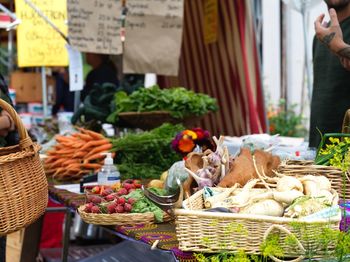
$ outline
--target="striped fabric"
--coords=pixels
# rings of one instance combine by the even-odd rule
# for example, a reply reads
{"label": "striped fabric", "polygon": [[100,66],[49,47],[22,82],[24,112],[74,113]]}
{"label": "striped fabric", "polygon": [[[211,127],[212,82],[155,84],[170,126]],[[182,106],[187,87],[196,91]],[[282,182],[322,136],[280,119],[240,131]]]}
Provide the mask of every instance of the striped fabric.
{"label": "striped fabric", "polygon": [[160,77],[158,81],[161,87],[182,86],[197,92],[202,92],[217,98],[220,109],[217,113],[207,116],[200,125],[215,135],[233,135],[238,136],[255,133],[260,133],[266,130],[263,95],[253,22],[252,11],[250,1],[230,0],[219,0],[218,42],[205,45],[203,38],[203,0],[191,0],[185,2],[184,32],[179,74],[178,78]]}

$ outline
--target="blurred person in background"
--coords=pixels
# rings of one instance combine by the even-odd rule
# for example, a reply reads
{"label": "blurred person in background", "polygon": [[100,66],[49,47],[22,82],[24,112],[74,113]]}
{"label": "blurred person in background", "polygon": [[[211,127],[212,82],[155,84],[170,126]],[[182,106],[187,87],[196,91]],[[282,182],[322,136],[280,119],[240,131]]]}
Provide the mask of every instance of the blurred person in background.
{"label": "blurred person in background", "polygon": [[84,87],[81,93],[81,101],[83,102],[85,98],[90,92],[93,88],[95,84],[101,85],[105,83],[111,83],[115,85],[117,90],[118,86],[119,88],[119,83],[117,75],[118,75],[117,69],[115,65],[108,55],[92,53],[86,53],[86,61],[93,69],[87,74]]}
{"label": "blurred person in background", "polygon": [[60,68],[55,68],[53,72],[53,75],[55,79],[56,89],[56,96],[55,103],[52,109],[52,115],[55,116],[61,110],[69,112],[74,112],[74,92],[69,91],[69,75],[68,68],[62,67]]}
{"label": "blurred person in background", "polygon": [[350,0],[324,0],[328,7],[331,21],[328,23],[323,23],[324,14],[320,15],[315,22],[315,26],[316,36],[313,43],[314,84],[312,96],[309,141],[309,147],[318,147],[321,138],[317,128],[323,133],[337,133],[341,132],[343,120],[346,110],[350,108],[350,46],[345,43],[350,43]]}

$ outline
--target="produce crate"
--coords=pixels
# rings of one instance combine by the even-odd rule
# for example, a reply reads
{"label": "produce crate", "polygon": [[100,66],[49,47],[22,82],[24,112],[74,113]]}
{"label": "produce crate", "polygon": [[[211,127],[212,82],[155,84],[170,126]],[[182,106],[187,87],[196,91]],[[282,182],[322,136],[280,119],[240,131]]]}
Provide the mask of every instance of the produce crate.
{"label": "produce crate", "polygon": [[[322,256],[334,250],[335,242],[321,243],[320,236],[330,228],[335,230],[339,230],[340,215],[327,219],[316,219],[311,221],[304,221],[300,219],[254,215],[214,212],[207,212],[203,211],[204,207],[203,190],[200,190],[189,198],[183,202],[184,209],[175,209],[176,221],[176,232],[179,243],[179,248],[183,251],[193,251],[209,253],[215,253],[224,251],[231,252],[235,252],[243,250],[248,254],[261,254],[261,245],[268,243],[271,236],[277,236],[279,245],[283,251],[284,257],[299,257],[297,261],[301,260],[313,251],[313,256]],[[274,261],[281,261],[272,256],[270,256]]]}

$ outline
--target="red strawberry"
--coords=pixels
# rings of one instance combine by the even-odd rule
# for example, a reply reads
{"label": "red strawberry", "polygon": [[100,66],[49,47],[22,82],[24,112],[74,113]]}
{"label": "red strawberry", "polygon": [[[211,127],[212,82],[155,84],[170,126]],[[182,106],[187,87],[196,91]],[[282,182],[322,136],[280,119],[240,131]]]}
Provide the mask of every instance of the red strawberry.
{"label": "red strawberry", "polygon": [[92,204],[94,203],[89,203],[85,205],[85,207],[84,212],[91,213],[91,210],[94,205]]}
{"label": "red strawberry", "polygon": [[102,202],[102,198],[98,196],[94,196],[91,198],[91,202],[95,204],[98,204]]}
{"label": "red strawberry", "polygon": [[104,188],[104,189],[101,193],[101,195],[105,197],[106,196],[113,193],[113,189],[111,188]]}
{"label": "red strawberry", "polygon": [[92,188],[91,192],[94,194],[99,194],[100,193],[100,189],[102,189],[98,186],[96,186]]}
{"label": "red strawberry", "polygon": [[122,195],[127,195],[128,194],[128,190],[124,188],[122,188],[116,193],[121,196]]}
{"label": "red strawberry", "polygon": [[132,188],[132,184],[125,183],[123,186],[126,190],[128,190]]}
{"label": "red strawberry", "polygon": [[115,209],[116,212],[119,213],[124,213],[124,209],[123,205],[117,205],[117,207]]}
{"label": "red strawberry", "polygon": [[94,213],[101,213],[100,208],[98,206],[94,206],[91,208],[91,212]]}
{"label": "red strawberry", "polygon": [[132,205],[128,203],[125,203],[124,208],[125,211],[127,212],[131,212],[132,210]]}
{"label": "red strawberry", "polygon": [[113,193],[108,195],[104,198],[108,201],[112,201],[117,198],[118,195],[115,193]]}
{"label": "red strawberry", "polygon": [[137,200],[133,198],[129,198],[128,201],[129,204],[133,205],[136,201]]}
{"label": "red strawberry", "polygon": [[118,205],[124,205],[126,202],[125,198],[119,198],[117,202]]}
{"label": "red strawberry", "polygon": [[107,207],[107,210],[109,214],[115,213],[116,211],[116,204],[115,203],[111,203],[113,204],[109,204]]}

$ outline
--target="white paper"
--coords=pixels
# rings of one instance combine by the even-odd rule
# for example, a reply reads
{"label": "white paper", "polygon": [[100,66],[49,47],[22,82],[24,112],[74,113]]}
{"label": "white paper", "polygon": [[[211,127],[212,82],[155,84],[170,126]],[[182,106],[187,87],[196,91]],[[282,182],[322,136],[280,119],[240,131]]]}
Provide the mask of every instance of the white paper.
{"label": "white paper", "polygon": [[123,73],[153,73],[162,75],[177,76],[179,67],[179,60],[182,42],[184,0],[150,0],[146,1],[140,0],[128,0],[127,3],[128,12],[126,18],[126,35],[123,59]]}
{"label": "white paper", "polygon": [[[83,194],[81,193],[80,192],[80,184],[67,184],[63,185],[55,185],[54,187],[58,189],[61,189],[66,190],[70,192],[78,194]],[[84,186],[88,186],[97,185],[97,182],[90,182],[92,183],[88,183],[84,184]]]}
{"label": "white paper", "polygon": [[68,54],[69,58],[69,87],[70,91],[79,91],[83,89],[84,80],[83,77],[83,67],[82,54],[71,46],[67,45]]}
{"label": "white paper", "polygon": [[86,52],[108,54],[122,54],[122,44],[120,35],[121,21],[121,1],[117,0],[68,0],[67,4],[68,14],[68,28],[70,44],[82,52]]}

